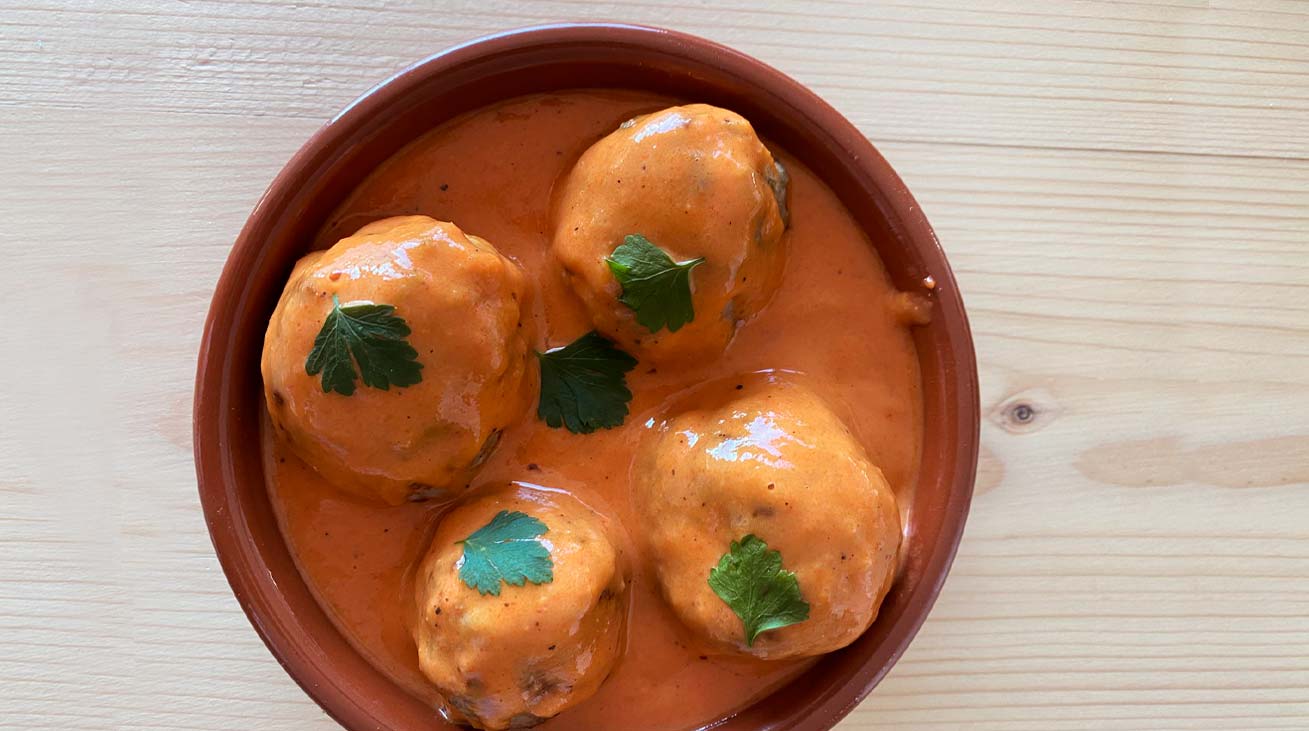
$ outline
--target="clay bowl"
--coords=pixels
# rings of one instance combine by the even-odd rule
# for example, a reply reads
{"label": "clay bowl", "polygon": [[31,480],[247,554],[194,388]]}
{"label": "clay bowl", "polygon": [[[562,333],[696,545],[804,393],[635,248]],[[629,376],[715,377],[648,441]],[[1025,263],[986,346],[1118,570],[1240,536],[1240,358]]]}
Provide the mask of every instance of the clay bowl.
{"label": "clay bowl", "polygon": [[259,441],[261,402],[259,362],[263,331],[288,274],[328,215],[370,170],[415,137],[457,114],[513,96],[569,87],[639,88],[730,108],[748,117],[762,135],[797,156],[827,182],[858,220],[900,288],[917,289],[926,275],[935,280],[933,322],[915,331],[925,397],[925,441],[920,481],[908,511],[907,565],[871,630],[850,647],[826,657],[798,679],[716,727],[723,731],[828,730],[870,692],[902,653],[931,609],[953,558],[970,503],[978,450],[979,412],[975,357],[964,309],[947,261],[927,220],[900,178],[854,126],[809,90],[761,62],[705,40],[661,29],[616,25],[561,25],[506,32],[443,52],[402,71],[365,94],[319,130],[278,174],[237,238],[213,297],[200,350],[194,408],[194,444],[200,495],[213,543],[234,593],[264,642],[302,688],[347,729],[397,731],[448,728],[425,706],[371,666],[330,623],[295,568],[266,496]]}

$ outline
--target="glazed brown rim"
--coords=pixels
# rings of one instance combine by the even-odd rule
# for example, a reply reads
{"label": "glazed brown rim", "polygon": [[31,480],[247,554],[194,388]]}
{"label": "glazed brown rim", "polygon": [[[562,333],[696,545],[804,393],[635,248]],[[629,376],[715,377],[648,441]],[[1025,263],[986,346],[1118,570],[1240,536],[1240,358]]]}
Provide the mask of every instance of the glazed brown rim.
{"label": "glazed brown rim", "polygon": [[[686,83],[693,83],[697,69],[719,73],[808,126],[817,142],[856,161],[852,184],[876,193],[877,213],[908,250],[910,277],[930,274],[935,280],[937,339],[929,345],[949,354],[939,365],[944,436],[937,454],[924,449],[923,460],[942,458],[950,480],[940,506],[938,537],[922,560],[923,581],[907,589],[906,605],[893,625],[873,628],[883,636],[850,672],[836,669],[836,679],[800,680],[778,692],[806,697],[785,705],[757,703],[722,723],[719,728],[818,731],[830,729],[867,695],[898,659],[925,619],[943,583],[958,546],[972,494],[978,450],[979,408],[975,353],[961,297],[936,236],[906,186],[866,138],[841,115],[802,85],[763,63],[710,41],[663,29],[618,24],[567,24],[528,28],[494,35],[452,48],[408,67],[364,94],[314,134],[278,174],[253,211],[237,239],[217,285],[200,346],[194,406],[194,449],[201,502],[216,553],[235,595],[261,638],[295,681],[333,718],[348,729],[404,729],[439,725],[431,710],[373,669],[341,670],[343,638],[315,638],[282,594],[305,587],[279,587],[276,571],[287,571],[286,548],[256,541],[234,458],[248,429],[248,385],[250,369],[257,368],[235,343],[240,329],[268,319],[267,296],[249,282],[267,268],[265,241],[306,206],[303,187],[352,145],[363,145],[369,126],[410,95],[441,76],[473,73],[479,65],[531,63],[531,52],[571,52],[592,62],[609,54],[633,54],[683,69]],[[920,360],[927,343],[919,337]]]}

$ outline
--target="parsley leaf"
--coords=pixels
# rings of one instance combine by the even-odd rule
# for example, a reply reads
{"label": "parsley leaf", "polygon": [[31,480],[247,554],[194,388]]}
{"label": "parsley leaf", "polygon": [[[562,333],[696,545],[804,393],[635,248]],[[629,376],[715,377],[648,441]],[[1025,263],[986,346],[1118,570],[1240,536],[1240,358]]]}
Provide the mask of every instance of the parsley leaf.
{"label": "parsley leaf", "polygon": [[810,606],[803,598],[794,572],[783,570],[780,551],[768,550],[766,542],[751,534],[731,543],[729,552],[723,555],[717,566],[710,571],[708,582],[713,591],[740,617],[744,625],[747,646],[752,646],[755,639],[760,633],[802,622],[809,618]]}
{"label": "parsley leaf", "polygon": [[417,359],[417,353],[406,340],[411,331],[404,319],[394,314],[395,306],[356,301],[342,306],[337,296],[333,294],[333,306],[316,338],[305,364],[307,374],[312,376],[320,374],[323,393],[337,392],[348,397],[355,392],[356,363],[364,385],[387,391],[392,384],[400,388],[420,383],[422,365]]}
{"label": "parsley leaf", "polygon": [[626,384],[625,374],[637,365],[637,360],[614,346],[610,341],[593,331],[579,338],[567,346],[537,353],[541,370],[541,381],[538,417],[554,428],[564,426],[572,433],[585,434],[623,424],[632,395]]}
{"label": "parsley leaf", "polygon": [[522,586],[528,581],[538,585],[553,582],[553,562],[548,549],[538,537],[549,531],[545,523],[536,518],[521,512],[499,511],[489,523],[459,542],[464,548],[459,567],[459,578],[470,588],[476,589],[480,595],[500,596],[502,581],[513,586]]}
{"label": "parsley leaf", "polygon": [[667,253],[640,234],[632,234],[627,236],[606,260],[609,268],[623,289],[619,300],[635,311],[637,321],[654,333],[665,327],[672,333],[694,319],[690,277],[691,270],[704,261],[704,257],[675,263]]}

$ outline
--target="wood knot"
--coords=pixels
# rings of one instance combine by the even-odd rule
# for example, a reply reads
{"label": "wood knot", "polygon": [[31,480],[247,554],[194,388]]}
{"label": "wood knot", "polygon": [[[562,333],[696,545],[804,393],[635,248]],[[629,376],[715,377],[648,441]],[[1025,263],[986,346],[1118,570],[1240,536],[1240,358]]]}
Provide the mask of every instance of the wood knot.
{"label": "wood knot", "polygon": [[1010,433],[1021,434],[1031,433],[1044,427],[1058,414],[1058,410],[1052,398],[1044,390],[1028,390],[1012,395],[991,409],[990,417],[993,422]]}
{"label": "wood knot", "polygon": [[1029,423],[1036,417],[1036,410],[1034,406],[1025,402],[1019,402],[1010,406],[1008,410],[1008,417],[1011,422],[1024,425]]}

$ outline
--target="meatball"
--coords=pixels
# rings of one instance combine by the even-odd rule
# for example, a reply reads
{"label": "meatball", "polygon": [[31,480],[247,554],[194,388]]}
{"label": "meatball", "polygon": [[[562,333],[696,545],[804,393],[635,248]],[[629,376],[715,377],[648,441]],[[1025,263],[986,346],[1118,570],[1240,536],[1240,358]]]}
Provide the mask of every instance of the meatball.
{"label": "meatball", "polygon": [[[352,493],[394,504],[410,500],[452,496],[493,449],[502,430],[522,414],[535,390],[536,371],[528,367],[529,338],[522,325],[527,287],[523,271],[484,240],[464,234],[456,225],[422,216],[404,216],[375,221],[325,251],[310,253],[298,262],[268,325],[262,357],[264,389],[272,424],[302,458],[330,482]],[[390,382],[385,390],[358,381],[350,395],[327,390],[327,371],[311,375],[309,355],[337,302],[344,306],[361,302],[392,306],[409,330],[407,341],[416,353],[422,379],[405,387]],[[344,367],[363,373],[357,352],[344,359]]]}
{"label": "meatball", "polygon": [[[785,257],[782,242],[786,204],[786,174],[743,117],[725,109],[699,104],[672,108],[635,118],[589,148],[576,163],[560,193],[553,251],[571,285],[585,305],[596,328],[642,360],[659,361],[710,359],[724,351],[739,325],[766,305],[780,281]],[[631,234],[640,234],[678,262],[704,258],[690,273],[694,319],[674,331],[664,328],[652,333],[619,298],[624,292],[605,260]]]}
{"label": "meatball", "polygon": [[[879,469],[868,461],[863,448],[820,398],[806,388],[774,375],[756,375],[702,388],[687,399],[687,409],[652,425],[640,448],[635,468],[634,502],[647,534],[662,591],[674,611],[689,628],[720,645],[765,659],[818,655],[849,645],[872,624],[896,570],[902,530],[895,496]],[[733,545],[752,534],[780,553],[783,571],[793,571],[808,610],[808,619],[760,634],[747,644],[743,621],[711,587],[707,577]]]}
{"label": "meatball", "polygon": [[[510,486],[455,509],[444,518],[417,573],[415,591],[419,619],[415,629],[420,668],[447,701],[443,712],[451,720],[489,730],[532,726],[592,696],[607,677],[621,650],[627,607],[626,570],[601,518],[576,499],[563,493]],[[518,542],[535,533],[553,564],[548,583],[532,583],[541,576],[494,584],[499,595],[487,592],[485,580],[470,586],[461,573],[467,562],[464,551],[483,548],[488,539],[469,538],[494,521],[516,520],[543,522],[536,530],[513,533]],[[498,567],[510,563],[512,557],[492,556]]]}

